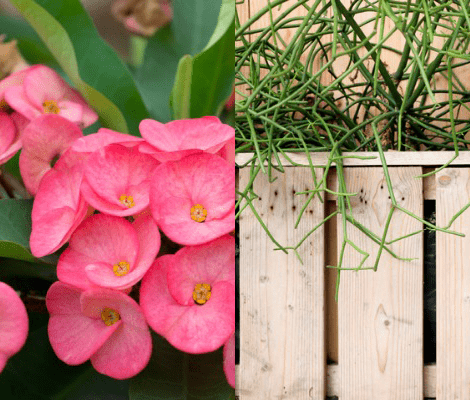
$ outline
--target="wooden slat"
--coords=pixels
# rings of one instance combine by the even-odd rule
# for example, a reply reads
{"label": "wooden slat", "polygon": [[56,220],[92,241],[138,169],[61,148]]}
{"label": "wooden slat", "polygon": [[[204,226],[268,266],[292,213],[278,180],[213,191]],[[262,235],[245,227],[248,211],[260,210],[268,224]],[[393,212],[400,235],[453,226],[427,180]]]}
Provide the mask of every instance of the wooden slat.
{"label": "wooden slat", "polygon": [[[304,264],[299,262],[293,253],[286,255],[279,251],[273,251],[273,245],[250,210],[246,210],[240,217],[240,361],[241,366],[237,382],[238,392],[241,399],[274,399],[279,398],[296,400],[311,399],[324,400],[326,373],[325,366],[324,281],[324,235],[322,226],[298,249]],[[307,207],[306,214],[298,228],[294,229],[295,221],[306,196],[294,194],[310,188],[313,184],[310,169],[290,169],[284,174],[276,173],[277,180],[270,184],[264,175],[259,175],[255,181],[255,191],[260,198],[253,203],[275,238],[282,244],[294,244],[324,218],[324,205],[316,200]],[[249,179],[249,170],[240,170],[240,187],[244,187]]]}
{"label": "wooden slat", "polygon": [[[424,385],[424,398],[436,398],[436,365],[425,365],[423,373]],[[327,365],[327,379],[326,381],[327,389],[326,396],[338,396],[339,392],[340,381],[339,376],[339,365]],[[236,376],[238,377],[240,373],[241,366],[236,364]],[[238,397],[238,387],[236,387],[236,394]]]}
{"label": "wooden slat", "polygon": [[[339,321],[340,400],[379,400],[423,400],[423,286],[423,242],[422,233],[392,244],[392,250],[399,255],[414,258],[411,262],[399,261],[384,252],[377,271],[342,272],[338,305]],[[358,221],[374,232],[380,235],[383,231],[391,204],[381,168],[357,168],[344,170],[349,191],[359,192],[359,196],[351,198],[353,213]],[[413,178],[421,173],[421,168],[389,168],[397,201],[404,207],[422,217],[422,181]],[[421,223],[398,212],[394,215],[389,231],[388,240],[422,229]],[[372,266],[377,252],[377,245],[356,229],[348,225],[348,238],[362,249],[370,253],[370,258],[365,266]],[[363,257],[348,245],[343,267],[355,268]],[[339,229],[339,242],[342,242],[342,229]]]}
{"label": "wooden slat", "polygon": [[[391,151],[385,153],[385,159],[388,166],[440,166],[448,162],[454,156],[454,152],[440,151],[418,152],[397,152]],[[347,156],[376,157],[372,159],[363,160],[355,158],[347,158],[343,159],[343,166],[380,166],[381,164],[378,152],[365,152],[357,153],[345,152],[342,156]],[[310,153],[313,166],[326,166],[330,153],[322,152]],[[305,153],[286,153],[290,160],[299,165],[308,166],[309,164],[308,159]],[[458,158],[452,162],[451,166],[466,165],[470,165],[470,152],[460,152]],[[236,155],[236,163],[240,166],[244,165],[254,158],[254,153],[241,153]],[[292,166],[291,162],[279,153],[279,157],[283,166]],[[278,165],[277,160],[273,157],[273,165]]]}
{"label": "wooden slat", "polygon": [[[422,178],[423,186],[423,196],[424,200],[436,200],[436,179],[435,174]],[[337,169],[333,168],[328,171],[327,185],[328,189],[333,191],[338,192],[338,184],[336,170]],[[336,201],[336,196],[330,193],[326,193],[326,200]],[[428,173],[432,172],[435,168],[423,168],[423,173]]]}
{"label": "wooden slat", "polygon": [[[424,398],[436,398],[436,365],[426,365],[423,372],[424,384]],[[338,365],[327,365],[327,396],[339,396],[340,378],[340,370]]]}
{"label": "wooden slat", "polygon": [[[470,213],[467,211],[452,224],[451,229],[467,234],[465,238],[438,232],[436,238],[437,258],[436,262],[437,326],[437,354],[437,399],[442,400],[453,399],[466,400],[470,399],[470,340],[468,336],[470,331]],[[436,209],[437,225],[442,226],[447,225],[449,221],[470,199],[470,169],[460,169],[450,168],[440,172],[437,176],[436,193]]]}

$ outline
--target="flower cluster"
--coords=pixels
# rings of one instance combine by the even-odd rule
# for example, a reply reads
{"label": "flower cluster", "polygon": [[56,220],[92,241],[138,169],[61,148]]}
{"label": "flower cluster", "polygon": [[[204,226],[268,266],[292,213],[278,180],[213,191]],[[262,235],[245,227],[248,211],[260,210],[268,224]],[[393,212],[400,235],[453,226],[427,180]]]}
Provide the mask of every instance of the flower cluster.
{"label": "flower cluster", "polygon": [[[50,315],[48,330],[51,345],[58,357],[69,365],[77,365],[89,360],[97,371],[117,379],[126,379],[139,373],[148,363],[153,349],[149,326],[180,350],[191,353],[211,352],[226,344],[224,367],[230,384],[234,383],[232,346],[235,323],[235,242],[230,233],[235,230],[234,209],[235,178],[234,169],[234,130],[215,117],[173,121],[165,124],[149,119],[140,123],[140,138],[102,128],[96,133],[84,137],[81,129],[97,121],[97,116],[80,95],[66,84],[53,70],[43,66],[34,66],[0,81],[0,97],[4,110],[0,115],[0,162],[4,162],[21,148],[20,169],[26,188],[35,196],[32,213],[31,251],[34,256],[43,257],[67,246],[60,256],[57,268],[58,281],[51,286],[45,299]],[[160,232],[181,247],[175,254],[159,255],[161,243]],[[140,305],[130,296],[133,286],[141,281]]]}

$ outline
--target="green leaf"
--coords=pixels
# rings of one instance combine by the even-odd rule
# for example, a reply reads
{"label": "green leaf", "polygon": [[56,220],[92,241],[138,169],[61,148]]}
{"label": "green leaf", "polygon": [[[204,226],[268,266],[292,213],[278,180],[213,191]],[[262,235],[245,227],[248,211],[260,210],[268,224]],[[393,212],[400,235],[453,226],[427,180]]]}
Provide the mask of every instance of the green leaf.
{"label": "green leaf", "polygon": [[0,256],[33,262],[36,259],[32,255],[29,248],[29,239],[31,231],[31,213],[33,200],[24,200],[4,199],[0,201]]}
{"label": "green leaf", "polygon": [[41,262],[51,264],[57,263],[57,255],[55,254],[38,259],[33,256],[30,251],[29,242],[31,231],[31,213],[34,200],[1,199],[0,202],[0,257],[10,258],[32,262]]}
{"label": "green leaf", "polygon": [[187,55],[180,60],[176,76],[176,81],[172,91],[171,100],[171,107],[173,111],[173,119],[185,119],[190,118],[191,96],[191,83],[193,60],[191,56]]}
{"label": "green leaf", "polygon": [[141,120],[147,118],[148,114],[129,71],[113,50],[99,36],[90,18],[78,0],[70,0],[66,2],[46,0],[10,0],[37,32],[70,79],[99,115],[103,126],[122,132],[128,132],[138,136],[138,126]]}
{"label": "green leaf", "polygon": [[17,46],[24,59],[31,64],[44,64],[57,69],[58,64],[48,49],[44,45],[39,37],[33,29],[22,19],[4,15],[0,15],[0,34],[6,34],[7,36],[6,41],[17,40]]}
{"label": "green leaf", "polygon": [[34,262],[36,263],[27,262],[19,260],[4,258],[0,258],[0,281],[4,282],[8,282],[9,279],[13,279],[18,277],[25,278],[38,278],[49,282],[53,282],[57,281],[56,269],[54,266],[42,263]]}
{"label": "green leaf", "polygon": [[153,350],[152,357],[147,368],[130,381],[129,396],[130,400],[151,400],[155,399],[164,400],[228,400],[233,398],[234,390],[227,383],[223,370],[222,348],[212,353],[193,355],[181,352],[172,347],[167,341],[154,333],[153,338]]}
{"label": "green leaf", "polygon": [[203,52],[195,57],[193,65],[193,73],[191,82],[191,110],[190,114],[192,118],[201,117],[207,115],[218,115],[233,90],[234,80],[234,62],[235,58],[234,47],[234,40],[235,23],[234,19],[235,11],[235,0],[223,0],[222,6],[217,27],[208,45]]}
{"label": "green leaf", "polygon": [[[181,58],[188,55],[193,57],[203,51],[210,41],[217,26],[222,0],[173,0],[172,4],[174,16],[170,25],[158,31],[156,35],[150,39],[147,45],[142,66],[136,71],[136,79],[146,105],[152,117],[161,122],[167,122],[171,120],[170,103],[170,97],[174,85],[179,63]],[[232,71],[234,58],[232,56]],[[213,73],[211,69],[207,73]]]}

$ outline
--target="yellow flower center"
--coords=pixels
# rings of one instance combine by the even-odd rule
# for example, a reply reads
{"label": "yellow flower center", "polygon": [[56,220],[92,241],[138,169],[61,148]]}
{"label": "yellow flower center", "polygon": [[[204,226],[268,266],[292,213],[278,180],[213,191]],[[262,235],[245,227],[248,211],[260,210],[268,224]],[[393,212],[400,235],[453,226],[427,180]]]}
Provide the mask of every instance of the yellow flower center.
{"label": "yellow flower center", "polygon": [[196,304],[201,305],[205,304],[210,298],[211,296],[211,287],[209,284],[203,283],[201,284],[196,284],[193,293],[193,299]]}
{"label": "yellow flower center", "polygon": [[130,267],[130,264],[126,261],[121,261],[114,265],[113,266],[113,271],[116,276],[122,276],[126,275],[129,271]]}
{"label": "yellow flower center", "polygon": [[102,310],[101,314],[101,318],[105,324],[106,326],[110,326],[114,324],[120,320],[121,319],[120,314],[115,310],[107,307]]}
{"label": "yellow flower center", "polygon": [[7,102],[3,99],[1,100],[0,101],[0,111],[5,111],[5,112],[10,110],[10,108]]}
{"label": "yellow flower center", "polygon": [[58,106],[56,101],[52,100],[45,100],[43,104],[43,112],[46,114],[57,114],[60,112],[60,108]]}
{"label": "yellow flower center", "polygon": [[197,204],[192,207],[191,207],[190,211],[191,219],[195,221],[200,223],[205,221],[207,215],[207,211],[202,205],[198,204]]}
{"label": "yellow flower center", "polygon": [[124,205],[129,208],[131,208],[135,206],[135,203],[132,196],[122,195],[119,197],[119,201]]}

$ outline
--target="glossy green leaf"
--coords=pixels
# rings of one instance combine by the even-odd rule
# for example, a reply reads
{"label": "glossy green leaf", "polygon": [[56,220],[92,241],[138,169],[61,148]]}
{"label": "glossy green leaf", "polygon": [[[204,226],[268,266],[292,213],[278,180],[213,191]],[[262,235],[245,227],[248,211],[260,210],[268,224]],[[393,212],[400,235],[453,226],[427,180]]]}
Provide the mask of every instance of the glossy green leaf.
{"label": "glossy green leaf", "polygon": [[4,199],[0,201],[0,256],[10,258],[29,261],[35,261],[35,258],[31,255],[29,247],[29,239],[31,231],[31,213],[33,200],[22,200]]}
{"label": "glossy green leaf", "polygon": [[223,370],[222,348],[212,353],[193,355],[181,352],[172,347],[166,340],[155,334],[153,338],[153,354],[148,366],[138,375],[130,381],[129,400],[152,400],[156,399],[163,400],[230,400],[234,395],[234,389],[228,385]]}
{"label": "glossy green leaf", "polygon": [[49,264],[55,264],[58,258],[56,254],[37,259],[30,253],[29,240],[31,232],[31,213],[34,200],[1,199],[0,202],[0,257],[10,258],[32,262],[41,262]]}
{"label": "glossy green leaf", "polygon": [[27,22],[22,19],[16,18],[9,15],[0,15],[0,34],[6,34],[6,42],[16,39],[18,48],[24,59],[31,64],[45,64],[56,69],[58,66],[57,62],[48,49],[44,45],[39,37],[34,30],[29,26]]}
{"label": "glossy green leaf", "polygon": [[173,111],[173,119],[185,119],[190,118],[191,102],[192,73],[193,71],[193,60],[191,56],[187,55],[180,60],[176,76],[176,81],[171,94],[171,107]]}
{"label": "glossy green leaf", "polygon": [[[180,59],[186,55],[195,56],[204,50],[211,39],[217,26],[219,15],[221,10],[222,0],[172,0],[174,15],[172,22],[169,26],[162,29],[153,37],[149,41],[146,49],[142,66],[137,70],[136,75],[137,82],[144,99],[145,103],[153,118],[161,122],[167,122],[172,119],[170,108],[170,97],[174,85]],[[211,69],[207,73],[212,73]]]}
{"label": "glossy green leaf", "polygon": [[53,282],[57,281],[56,267],[51,265],[38,262],[33,263],[9,258],[0,258],[0,281],[7,282],[11,279],[22,278],[36,278],[44,280],[44,281]]}
{"label": "glossy green leaf", "polygon": [[99,113],[103,126],[122,132],[128,132],[138,136],[138,125],[141,120],[149,116],[129,71],[113,50],[99,36],[90,18],[78,0],[59,1],[45,0],[10,0],[40,36],[70,79],[95,110]]}
{"label": "glossy green leaf", "polygon": [[191,83],[191,110],[190,114],[192,118],[201,117],[207,115],[218,115],[233,89],[234,81],[234,62],[235,58],[234,41],[235,21],[234,23],[235,7],[234,0],[224,0],[219,17],[219,21],[215,31],[208,45],[203,52],[195,57],[193,65],[193,73]]}

